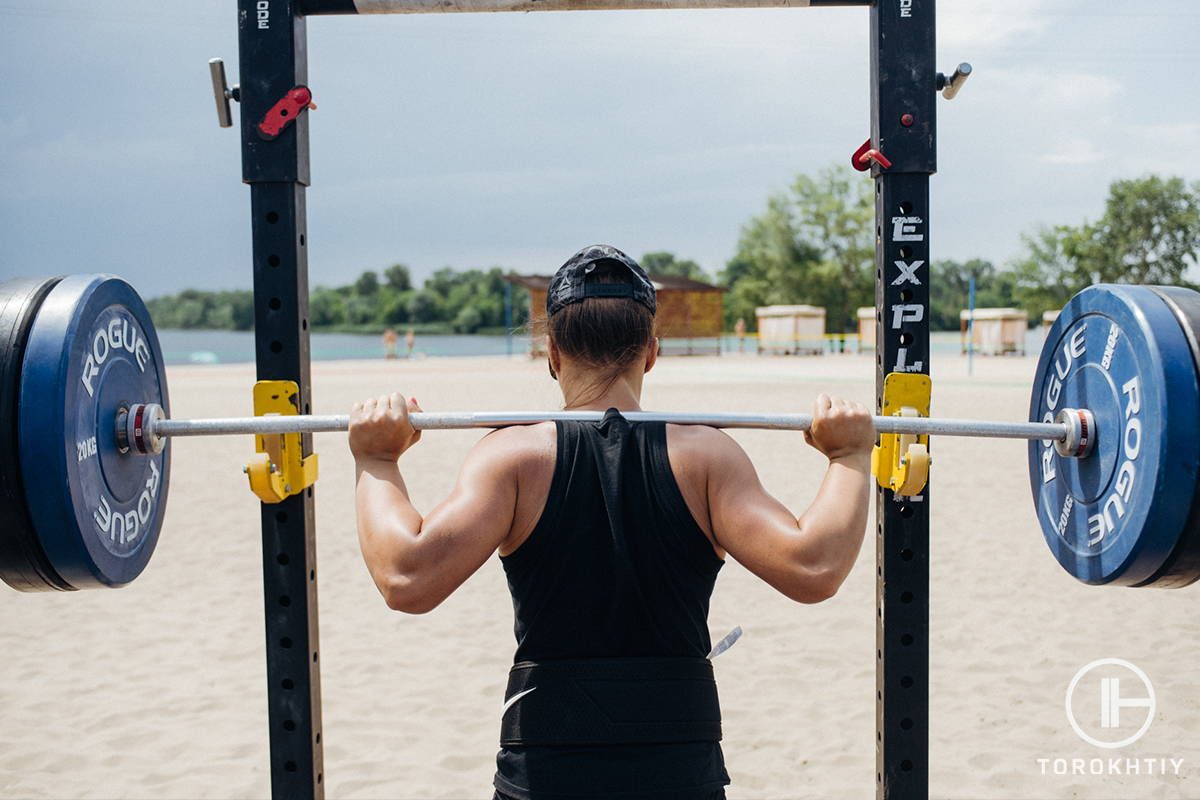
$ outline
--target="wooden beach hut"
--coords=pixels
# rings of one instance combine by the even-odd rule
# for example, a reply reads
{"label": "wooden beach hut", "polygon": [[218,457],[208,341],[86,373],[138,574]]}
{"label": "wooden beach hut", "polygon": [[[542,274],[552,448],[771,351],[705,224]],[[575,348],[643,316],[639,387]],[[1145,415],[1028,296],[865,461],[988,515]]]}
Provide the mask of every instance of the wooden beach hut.
{"label": "wooden beach hut", "polygon": [[821,354],[824,348],[826,310],[822,307],[807,305],[770,305],[756,308],[759,353],[784,354]]}
{"label": "wooden beach hut", "polygon": [[872,307],[859,307],[856,312],[858,341],[858,348],[860,352],[864,349],[873,349],[876,344],[876,308]]}
{"label": "wooden beach hut", "polygon": [[[656,291],[657,305],[656,324],[664,355],[681,355],[720,354],[723,323],[723,289],[697,280],[675,276],[649,275]],[[507,275],[508,281],[528,289],[530,298],[529,321],[531,333],[531,357],[541,357],[546,354],[545,337],[540,333],[545,320],[545,306],[551,275]]]}
{"label": "wooden beach hut", "polygon": [[[1020,309],[1008,308],[976,308],[974,312],[973,339],[975,352],[987,355],[1015,354],[1025,355],[1025,340],[1028,327],[1028,313]],[[962,347],[962,352],[966,354],[968,347],[968,326],[971,319],[971,312],[963,309],[960,313],[960,328]]]}

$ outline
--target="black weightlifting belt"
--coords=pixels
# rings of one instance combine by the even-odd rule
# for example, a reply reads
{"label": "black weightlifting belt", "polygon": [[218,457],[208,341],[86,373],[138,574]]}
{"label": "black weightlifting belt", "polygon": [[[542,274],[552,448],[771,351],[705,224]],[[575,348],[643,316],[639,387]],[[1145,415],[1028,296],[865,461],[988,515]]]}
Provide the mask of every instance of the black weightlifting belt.
{"label": "black weightlifting belt", "polygon": [[711,662],[705,657],[562,660],[516,663],[510,670],[501,729],[501,746],[562,745],[580,746],[617,744],[716,741],[721,739],[720,708]]}

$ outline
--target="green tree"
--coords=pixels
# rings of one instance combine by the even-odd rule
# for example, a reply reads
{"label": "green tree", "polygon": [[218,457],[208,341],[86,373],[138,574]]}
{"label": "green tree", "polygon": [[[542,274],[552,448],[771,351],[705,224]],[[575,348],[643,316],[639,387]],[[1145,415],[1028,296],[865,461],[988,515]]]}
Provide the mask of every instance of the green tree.
{"label": "green tree", "polygon": [[1069,226],[1062,225],[1051,228],[1043,227],[1034,234],[1021,237],[1027,253],[1013,264],[1015,279],[1015,297],[1019,305],[1027,311],[1033,320],[1040,320],[1044,311],[1060,309],[1077,292],[1093,281],[1081,273],[1077,255],[1081,230]]}
{"label": "green tree", "polygon": [[227,304],[215,304],[207,306],[202,326],[204,329],[216,330],[228,330],[235,329],[232,311],[232,306]]}
{"label": "green tree", "polygon": [[245,290],[236,290],[223,293],[222,301],[228,305],[234,330],[252,330],[254,326],[254,314],[253,293]]}
{"label": "green tree", "polygon": [[640,264],[649,275],[684,277],[705,282],[711,282],[711,277],[696,262],[690,259],[678,260],[673,253],[662,251],[643,254]]}
{"label": "green tree", "polygon": [[380,287],[378,276],[374,271],[364,271],[354,283],[354,292],[361,297],[369,297],[375,295],[378,291]]}
{"label": "green tree", "polygon": [[457,333],[470,334],[476,332],[483,324],[484,320],[483,316],[479,310],[473,306],[463,306],[456,315],[453,321],[453,328]]}
{"label": "green tree", "polygon": [[345,299],[338,291],[318,286],[310,295],[309,308],[310,321],[314,328],[343,325],[347,323],[345,305]]}
{"label": "green tree", "polygon": [[1151,175],[1141,178],[1115,181],[1110,186],[1104,214],[1095,226],[1084,226],[1088,235],[1079,252],[1080,260],[1101,282],[1176,284],[1184,282],[1187,271],[1198,264],[1200,253],[1200,182],[1189,187],[1179,176],[1166,179]]}
{"label": "green tree", "polygon": [[443,299],[447,298],[455,287],[470,281],[470,275],[466,272],[459,272],[449,267],[443,267],[435,272],[426,280],[423,288]]}
{"label": "green tree", "polygon": [[397,263],[384,270],[384,278],[387,285],[397,292],[406,292],[412,290],[412,285],[410,271],[407,265],[401,263]]}
{"label": "green tree", "polygon": [[207,308],[199,292],[193,291],[181,293],[180,299],[175,309],[174,324],[170,326],[185,329],[194,329],[203,328],[204,322],[207,317]]}
{"label": "green tree", "polygon": [[389,325],[401,324],[409,321],[409,313],[408,308],[413,292],[410,290],[402,292],[392,292],[384,303],[382,309],[382,323]]}
{"label": "green tree", "polygon": [[976,306],[981,308],[990,307],[1011,307],[1016,305],[1016,274],[1010,270],[999,270],[989,261],[977,258],[963,262],[944,260],[933,263],[930,273],[930,301],[931,311],[930,326],[936,330],[958,330],[960,326],[960,313],[969,307],[969,288],[971,277],[976,281]]}
{"label": "green tree", "polygon": [[421,323],[431,321],[437,318],[438,312],[438,300],[436,294],[425,288],[412,293],[407,304],[408,321]]}
{"label": "green tree", "polygon": [[820,262],[820,253],[814,246],[801,238],[792,216],[789,198],[782,193],[768,197],[767,210],[744,225],[739,238],[738,249],[721,276],[721,280],[728,288],[725,301],[728,326],[732,327],[738,318],[744,318],[750,331],[756,327],[755,308],[762,305],[789,303],[812,302],[811,289],[814,274]]}
{"label": "green tree", "polygon": [[875,253],[874,214],[871,182],[837,164],[823,170],[814,177],[800,174],[792,184],[793,217],[799,237],[811,243],[821,254],[821,264],[816,274],[817,304],[826,307],[826,325],[829,333],[856,329],[856,307],[874,304],[873,266]]}
{"label": "green tree", "polygon": [[755,276],[756,264],[741,252],[728,262],[719,277],[719,282],[727,287],[724,297],[724,308],[725,328],[729,330],[734,328],[738,319],[742,319],[749,330],[756,330],[756,306],[769,304],[767,298],[772,288],[763,278]]}
{"label": "green tree", "polygon": [[1033,317],[1039,317],[1043,311],[1059,308],[1075,293],[1090,284],[1100,282],[1185,284],[1200,260],[1200,184],[1188,185],[1182,178],[1152,176],[1116,181],[1110,184],[1103,215],[1094,222],[1041,228],[1024,238],[1025,252],[1014,264],[1017,298]]}
{"label": "green tree", "polygon": [[[507,284],[502,269],[456,271],[446,268],[436,272],[426,281],[424,289],[437,298],[437,319],[450,322],[454,326],[461,327],[469,321],[474,329],[481,327],[497,328],[504,326],[504,300]],[[514,290],[514,318],[521,310],[518,306],[527,295],[521,290]],[[459,315],[468,307],[473,313],[460,319]]]}
{"label": "green tree", "polygon": [[356,326],[366,326],[377,322],[377,315],[375,306],[370,297],[355,296],[345,300],[345,317],[348,324]]}
{"label": "green tree", "polygon": [[855,308],[873,303],[872,267],[874,247],[870,184],[847,178],[840,167],[830,167],[815,177],[799,175],[787,192],[770,195],[765,212],[744,224],[736,252],[719,277],[728,290],[725,297],[727,325],[742,317],[753,329],[755,306],[774,304],[807,303],[825,306],[827,330],[837,332],[853,328]]}

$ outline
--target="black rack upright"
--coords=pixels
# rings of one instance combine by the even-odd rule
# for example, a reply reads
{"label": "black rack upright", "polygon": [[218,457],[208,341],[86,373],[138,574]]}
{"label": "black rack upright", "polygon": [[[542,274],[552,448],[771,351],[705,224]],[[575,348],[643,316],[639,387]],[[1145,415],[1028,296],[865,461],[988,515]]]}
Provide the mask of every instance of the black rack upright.
{"label": "black rack upright", "polygon": [[[929,372],[929,237],[930,233],[929,176],[936,171],[936,71],[934,63],[934,0],[895,0],[877,3],[871,10],[871,102],[872,142],[892,163],[887,169],[875,168],[876,251],[877,413],[882,411],[883,378],[890,372]],[[928,794],[929,487],[918,497],[897,499],[889,488],[877,490],[876,798],[925,798]]]}
{"label": "black rack upright", "polygon": [[[257,123],[271,107],[291,89],[307,82],[306,22],[289,0],[239,0],[239,55],[243,181],[250,185],[257,373],[258,380],[294,380],[300,387],[298,402],[300,413],[311,413],[305,191],[309,181],[308,114],[301,114],[270,142],[259,135]],[[275,504],[261,506],[271,779],[274,798],[323,797],[320,685],[313,488]],[[305,455],[312,450],[311,434],[303,437]]]}

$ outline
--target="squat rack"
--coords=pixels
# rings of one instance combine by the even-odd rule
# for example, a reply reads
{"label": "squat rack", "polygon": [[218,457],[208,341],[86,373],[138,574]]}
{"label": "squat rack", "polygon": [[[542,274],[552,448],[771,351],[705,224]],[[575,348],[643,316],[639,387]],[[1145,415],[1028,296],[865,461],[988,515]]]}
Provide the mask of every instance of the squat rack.
{"label": "squat rack", "polygon": [[[875,185],[876,253],[876,412],[882,409],[883,380],[888,372],[929,373],[929,178],[936,170],[936,93],[952,97],[970,70],[964,64],[948,79],[935,69],[935,0],[239,0],[239,87],[226,89],[220,60],[212,62],[220,123],[230,125],[229,99],[239,100],[243,182],[250,184],[257,376],[259,380],[293,380],[299,385],[298,412],[311,413],[305,189],[310,184],[309,160],[306,17],[331,14],[738,8],[814,6],[869,6],[871,138],[853,155],[854,167],[871,170]],[[929,487],[920,496],[899,498],[888,489],[877,490],[877,595],[876,798],[926,798],[928,794],[928,669]],[[271,776],[274,798],[324,797],[313,488],[261,509]],[[303,455],[312,453],[311,434],[303,434]]]}

